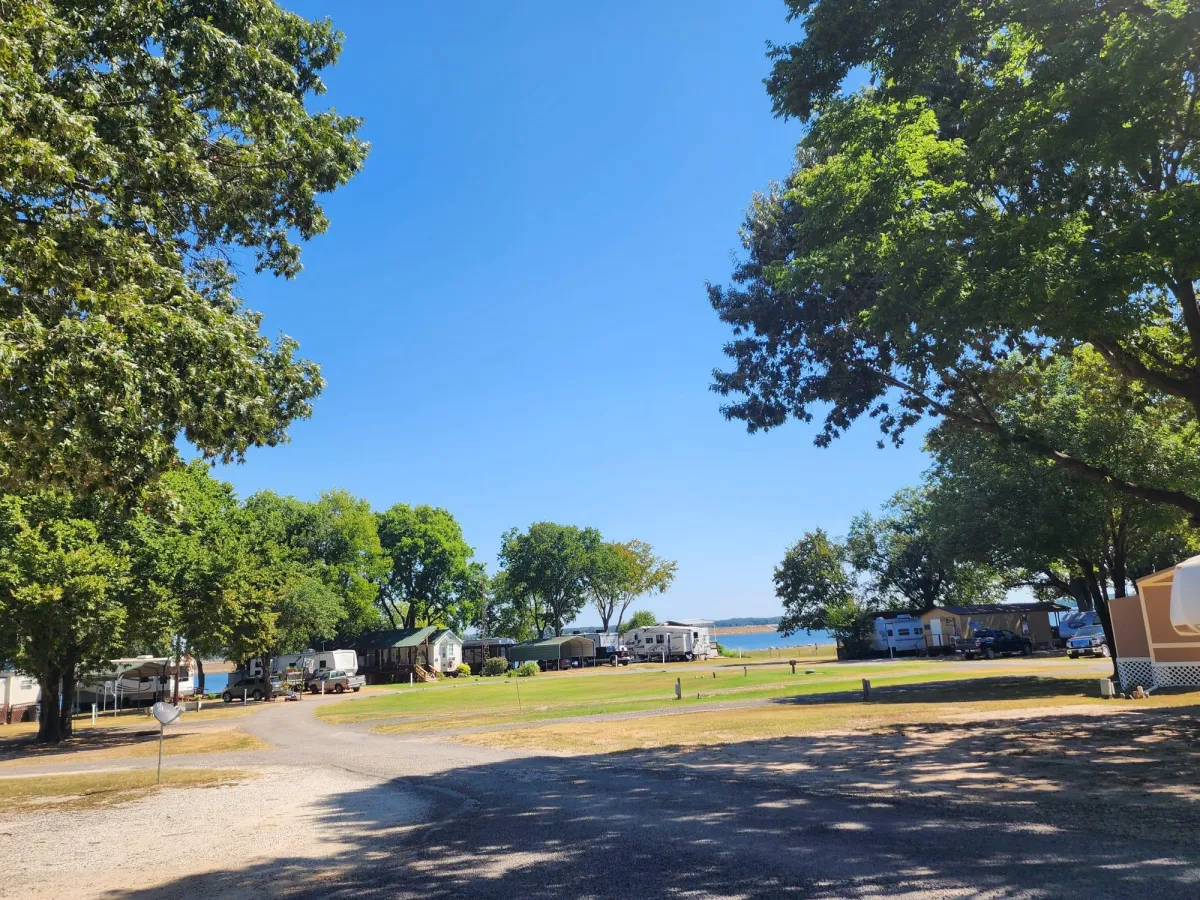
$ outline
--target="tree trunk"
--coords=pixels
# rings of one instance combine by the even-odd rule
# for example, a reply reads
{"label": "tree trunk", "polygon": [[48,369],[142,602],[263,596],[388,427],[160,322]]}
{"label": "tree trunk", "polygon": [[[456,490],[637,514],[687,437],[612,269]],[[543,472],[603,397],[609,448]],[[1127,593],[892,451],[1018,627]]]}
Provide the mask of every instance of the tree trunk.
{"label": "tree trunk", "polygon": [[76,692],[76,658],[72,655],[67,661],[62,671],[61,706],[59,713],[59,732],[61,740],[69,739],[73,734],[73,716]]}
{"label": "tree trunk", "polygon": [[1119,682],[1119,673],[1117,665],[1117,654],[1115,638],[1112,624],[1111,615],[1107,602],[1097,605],[1096,610],[1104,631],[1106,641],[1110,650],[1113,667],[1113,678]]}
{"label": "tree trunk", "polygon": [[59,712],[59,703],[62,684],[62,671],[56,667],[51,667],[38,677],[41,694],[41,701],[37,742],[55,744],[62,740]]}
{"label": "tree trunk", "polygon": [[1071,578],[1070,585],[1070,594],[1076,601],[1078,606],[1081,611],[1091,611],[1094,607],[1091,593],[1089,589],[1085,578],[1081,575],[1077,575]]}
{"label": "tree trunk", "polygon": [[205,686],[205,675],[202,661],[198,655],[195,659],[198,677],[198,691],[201,696],[204,694]]}

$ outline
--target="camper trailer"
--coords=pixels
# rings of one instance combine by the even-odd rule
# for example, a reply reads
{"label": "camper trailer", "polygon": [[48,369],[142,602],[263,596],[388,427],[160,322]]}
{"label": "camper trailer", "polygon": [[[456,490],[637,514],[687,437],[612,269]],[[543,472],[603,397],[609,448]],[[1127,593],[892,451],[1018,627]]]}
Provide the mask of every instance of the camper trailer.
{"label": "camper trailer", "polygon": [[[160,700],[175,697],[175,664],[173,659],[144,656],[110,660],[107,670],[83,677],[80,681],[76,697],[77,706],[84,708],[93,703],[102,709],[111,707],[117,709],[151,704]],[[190,659],[184,658],[180,663],[178,694],[180,698],[191,698],[195,690]]]}
{"label": "camper trailer", "polygon": [[632,630],[624,635],[625,644],[634,658],[651,661],[662,659],[690,661],[694,659],[707,659],[715,650],[709,636],[708,627],[682,624],[663,623]]}
{"label": "camper trailer", "polygon": [[908,614],[897,614],[889,616],[881,616],[874,619],[871,648],[874,653],[883,655],[904,654],[911,654],[925,651],[926,645],[921,617]]}
{"label": "camper trailer", "polygon": [[298,653],[281,655],[271,659],[270,671],[273,676],[280,676],[291,669],[305,674],[318,673],[328,670],[340,670],[354,676],[358,670],[358,657],[355,651],[344,649],[318,652],[311,648]]}

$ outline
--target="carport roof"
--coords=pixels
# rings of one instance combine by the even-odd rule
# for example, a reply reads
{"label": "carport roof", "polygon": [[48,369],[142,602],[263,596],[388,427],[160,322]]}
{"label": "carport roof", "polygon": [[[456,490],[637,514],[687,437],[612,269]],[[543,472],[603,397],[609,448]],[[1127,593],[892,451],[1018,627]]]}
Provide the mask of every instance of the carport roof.
{"label": "carport roof", "polygon": [[518,644],[511,649],[508,659],[516,661],[554,660],[576,656],[595,656],[595,644],[591,639],[576,635],[564,635],[555,637]]}

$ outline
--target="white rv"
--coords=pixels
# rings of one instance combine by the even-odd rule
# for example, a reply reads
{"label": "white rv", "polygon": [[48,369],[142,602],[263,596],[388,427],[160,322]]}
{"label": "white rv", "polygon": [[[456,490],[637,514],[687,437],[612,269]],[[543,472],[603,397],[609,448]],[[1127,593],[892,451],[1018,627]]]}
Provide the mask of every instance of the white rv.
{"label": "white rv", "polygon": [[716,654],[707,627],[675,623],[662,623],[657,625],[634,629],[624,635],[624,642],[634,658],[651,661],[658,660],[681,660],[706,659]]}
{"label": "white rv", "polygon": [[1,671],[0,676],[0,725],[20,722],[33,717],[33,712],[40,700],[40,688],[36,678],[13,671]]}
{"label": "white rv", "polygon": [[282,655],[271,659],[270,671],[272,675],[279,676],[289,669],[294,669],[306,674],[317,673],[328,670],[339,670],[351,675],[358,674],[358,657],[356,651],[341,649],[317,652],[311,648],[300,653]]}
{"label": "white rv", "polygon": [[[143,656],[110,660],[107,670],[82,677],[77,688],[76,702],[82,709],[94,702],[102,709],[110,706],[117,709],[130,706],[147,705],[163,698],[172,698],[175,694],[175,666],[173,658]],[[190,659],[185,657],[181,662],[179,674],[179,698],[192,698],[195,688]]]}
{"label": "white rv", "polygon": [[874,620],[871,648],[874,652],[886,655],[893,653],[915,653],[927,649],[921,618],[902,613],[892,618],[878,617]]}

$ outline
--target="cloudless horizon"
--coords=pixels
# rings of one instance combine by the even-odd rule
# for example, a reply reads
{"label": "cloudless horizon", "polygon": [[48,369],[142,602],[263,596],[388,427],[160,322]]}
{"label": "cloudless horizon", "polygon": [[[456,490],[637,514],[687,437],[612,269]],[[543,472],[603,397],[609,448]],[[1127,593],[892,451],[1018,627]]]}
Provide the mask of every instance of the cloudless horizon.
{"label": "cloudless horizon", "polygon": [[293,425],[289,446],[251,451],[246,464],[215,469],[244,497],[262,488],[313,500],[322,489],[346,488],[381,510],[397,502],[443,506],[456,516],[479,557],[494,571],[501,532],[542,520],[597,527],[607,539],[641,538],[680,565],[671,591],[638,604],[666,617],[779,616],[771,574],[789,544],[817,525],[840,535],[860,509],[875,509],[929,465],[916,432],[902,449],[877,449],[878,429],[867,419],[825,451],[811,444],[817,426],[797,423],[757,436],[720,416],[721,398],[709,390],[712,369],[726,364],[721,347],[732,336],[708,305],[704,283],[727,281],[740,246],[738,229],[752,193],[788,173],[801,126],[773,118],[762,80],[769,71],[765,42],[793,41],[800,32],[781,0],[697,4],[403,3],[284,0],[308,19],[329,16],[346,35],[341,61],[324,75],[329,91],[315,103],[365,118],[362,136],[373,144],[365,168],[349,185],[324,200],[331,229],[303,248],[304,271],[294,281],[247,275],[240,288],[249,306],[265,313],[264,331],[292,335],[328,379],[311,420]]}

